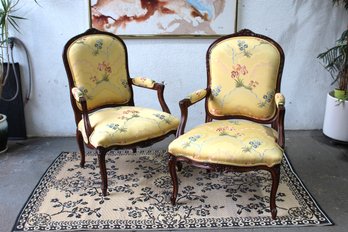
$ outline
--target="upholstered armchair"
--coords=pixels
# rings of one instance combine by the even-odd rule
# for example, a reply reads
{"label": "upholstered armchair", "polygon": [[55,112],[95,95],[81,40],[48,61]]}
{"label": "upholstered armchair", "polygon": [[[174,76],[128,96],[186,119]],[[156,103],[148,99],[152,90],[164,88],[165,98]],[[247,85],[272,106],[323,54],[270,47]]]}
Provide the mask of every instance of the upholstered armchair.
{"label": "upholstered armchair", "polygon": [[[222,37],[214,42],[208,49],[206,57],[207,63],[207,87],[199,90],[189,95],[179,103],[181,111],[181,120],[176,139],[170,143],[168,151],[170,156],[169,168],[173,184],[172,204],[175,204],[178,193],[178,186],[177,167],[180,172],[182,161],[204,169],[219,171],[229,170],[239,172],[258,170],[266,170],[270,172],[272,179],[272,185],[270,193],[270,206],[272,218],[276,218],[277,211],[275,198],[280,178],[280,165],[283,157],[284,139],[284,131],[285,97],[279,92],[284,61],[284,55],[280,46],[273,40],[265,36],[257,34],[245,29],[234,34]],[[205,110],[206,114],[205,123],[185,132],[185,127],[190,106],[203,99],[205,100]]]}
{"label": "upholstered armchair", "polygon": [[[99,31],[95,29],[91,29],[70,39],[66,44],[63,51],[63,59],[69,83],[71,104],[75,115],[77,141],[81,155],[81,166],[84,167],[85,161],[85,149],[84,145],[97,151],[102,183],[102,194],[107,196],[107,172],[105,158],[107,152],[113,149],[130,149],[134,151],[138,147],[148,146],[163,139],[171,134],[175,134],[179,123],[178,119],[171,115],[163,96],[164,85],[144,77],[130,78],[128,70],[127,51],[125,44],[119,37],[113,34]],[[133,93],[133,86],[145,88],[156,91],[162,111],[134,106]]]}

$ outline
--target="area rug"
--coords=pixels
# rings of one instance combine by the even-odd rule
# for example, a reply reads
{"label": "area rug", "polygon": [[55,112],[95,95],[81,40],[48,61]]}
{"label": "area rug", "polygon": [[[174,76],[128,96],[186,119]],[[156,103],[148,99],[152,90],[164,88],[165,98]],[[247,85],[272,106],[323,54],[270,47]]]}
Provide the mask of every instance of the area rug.
{"label": "area rug", "polygon": [[331,221],[320,208],[293,170],[285,154],[281,168],[281,179],[276,199],[278,210],[278,216],[276,220],[271,220],[269,206],[269,194],[271,186],[271,177],[268,172],[262,171],[242,173],[226,172],[210,172],[184,164],[182,171],[178,173],[179,183],[179,191],[176,207],[170,204],[170,197],[172,189],[171,181],[167,166],[168,157],[164,151],[138,151],[137,153],[127,152],[110,152],[107,156],[107,169],[109,183],[108,196],[103,197],[100,188],[100,182],[99,169],[96,155],[92,153],[87,154],[85,168],[79,168],[79,154],[65,152],[60,154],[43,176],[29,198],[19,215],[12,231],[92,231],[159,230],[208,229],[235,228],[278,227],[332,225]]}

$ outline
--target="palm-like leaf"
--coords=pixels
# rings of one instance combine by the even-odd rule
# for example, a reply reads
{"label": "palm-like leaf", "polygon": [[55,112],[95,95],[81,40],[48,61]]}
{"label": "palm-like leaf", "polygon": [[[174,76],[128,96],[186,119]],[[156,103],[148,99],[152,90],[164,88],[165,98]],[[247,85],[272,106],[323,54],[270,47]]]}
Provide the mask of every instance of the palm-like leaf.
{"label": "palm-like leaf", "polygon": [[347,73],[348,67],[348,30],[345,30],[340,37],[336,42],[336,46],[333,47],[322,53],[318,55],[318,58],[322,60],[324,64],[325,69],[327,69],[329,73],[330,73],[334,80],[333,83],[338,82],[339,84],[339,89],[346,90],[347,90],[348,77]]}
{"label": "palm-like leaf", "polygon": [[347,11],[348,9],[348,0],[333,0],[333,4],[335,5],[336,3],[338,5],[342,3]]}

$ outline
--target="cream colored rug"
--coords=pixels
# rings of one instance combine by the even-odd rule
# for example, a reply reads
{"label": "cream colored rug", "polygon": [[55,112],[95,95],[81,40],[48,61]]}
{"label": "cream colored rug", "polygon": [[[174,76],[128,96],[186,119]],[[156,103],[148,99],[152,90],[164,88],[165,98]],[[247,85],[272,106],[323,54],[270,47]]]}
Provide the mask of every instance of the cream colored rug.
{"label": "cream colored rug", "polygon": [[85,230],[96,231],[139,230],[168,230],[189,228],[194,229],[212,229],[245,227],[254,228],[258,227],[332,225],[331,221],[319,207],[294,172],[286,157],[284,157],[281,170],[281,180],[277,195],[278,216],[276,220],[271,219],[269,209],[269,193],[271,185],[271,178],[268,172],[263,171],[244,173],[223,173],[209,172],[184,164],[183,169],[178,175],[179,180],[179,187],[178,204],[173,207],[169,200],[172,188],[170,176],[167,170],[167,157],[164,151],[140,151],[136,154],[129,152],[110,152],[107,156],[107,162],[109,185],[109,195],[105,197],[101,196],[99,169],[96,155],[91,153],[86,156],[86,165],[84,169],[79,167],[79,153],[61,153],[48,169],[29,198],[19,215],[12,231],[76,231]]}

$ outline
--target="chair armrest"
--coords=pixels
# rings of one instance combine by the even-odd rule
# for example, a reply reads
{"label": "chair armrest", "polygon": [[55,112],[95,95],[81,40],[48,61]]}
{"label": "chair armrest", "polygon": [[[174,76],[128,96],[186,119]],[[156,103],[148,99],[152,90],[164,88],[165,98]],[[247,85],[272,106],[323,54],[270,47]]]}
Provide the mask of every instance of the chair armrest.
{"label": "chair armrest", "polygon": [[162,110],[163,111],[170,114],[170,112],[169,108],[166,103],[164,99],[164,88],[165,88],[164,84],[160,83],[158,83],[155,81],[148,78],[142,77],[137,77],[135,78],[131,78],[133,86],[134,85],[140,87],[150,89],[158,91],[157,92],[158,99],[161,106]]}
{"label": "chair armrest", "polygon": [[276,93],[275,96],[275,102],[278,108],[280,105],[283,105],[284,107],[285,103],[285,97],[284,95],[280,93]]}
{"label": "chair armrest", "polygon": [[206,88],[208,89],[201,89],[194,92],[190,94],[179,102],[179,106],[181,111],[181,118],[180,122],[176,135],[176,137],[178,137],[183,134],[184,134],[186,124],[188,116],[188,108],[206,97],[209,96],[210,92],[210,89]]}
{"label": "chair armrest", "polygon": [[188,95],[185,99],[189,99],[191,104],[194,104],[199,101],[206,97],[207,93],[207,89],[201,89],[199,90],[198,90]]}
{"label": "chair armrest", "polygon": [[135,78],[131,78],[132,82],[132,84],[136,86],[150,89],[154,89],[154,87],[156,83],[154,80],[144,77],[137,77]]}
{"label": "chair armrest", "polygon": [[73,87],[71,91],[74,98],[79,104],[81,106],[82,112],[82,118],[84,122],[84,126],[87,138],[89,144],[89,137],[93,131],[90,123],[86,99],[83,92],[78,88],[77,87]]}
{"label": "chair armrest", "polygon": [[276,119],[272,127],[278,131],[278,136],[277,143],[278,143],[280,147],[284,148],[285,146],[284,124],[285,112],[285,99],[284,95],[280,93],[276,93],[275,96],[275,101],[277,108],[277,112]]}
{"label": "chair armrest", "polygon": [[75,87],[73,87],[71,91],[73,96],[74,97],[76,101],[80,103],[80,98],[84,98],[84,94],[83,93],[79,88]]}

